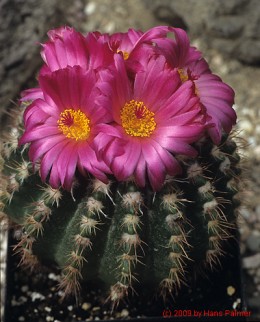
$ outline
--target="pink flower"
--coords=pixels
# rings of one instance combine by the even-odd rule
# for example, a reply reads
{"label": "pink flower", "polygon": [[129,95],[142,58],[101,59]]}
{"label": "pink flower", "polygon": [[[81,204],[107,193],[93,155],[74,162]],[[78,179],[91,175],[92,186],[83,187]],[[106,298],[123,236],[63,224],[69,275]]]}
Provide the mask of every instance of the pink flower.
{"label": "pink flower", "polygon": [[133,176],[139,186],[144,187],[148,179],[154,191],[160,189],[165,179],[166,174],[173,175],[180,173],[181,169],[173,154],[183,154],[195,157],[196,151],[189,145],[201,137],[204,131],[205,117],[198,98],[194,93],[192,80],[182,84],[177,70],[167,68],[165,58],[161,56],[150,60],[145,71],[138,72],[135,76],[134,83],[128,78],[124,63],[120,56],[115,57],[117,69],[117,78],[113,87],[112,104],[112,111],[114,123],[99,125],[97,129],[101,132],[95,139],[97,148],[117,179],[121,181]]}
{"label": "pink flower", "polygon": [[234,103],[234,92],[231,87],[226,84],[217,76],[212,73],[206,61],[201,57],[201,53],[191,46],[187,35],[185,31],[177,28],[169,28],[169,30],[175,34],[175,39],[165,38],[157,39],[156,42],[161,53],[165,56],[167,61],[172,68],[178,68],[181,78],[183,82],[192,80],[194,84],[194,89],[196,94],[200,99],[200,101],[204,106],[208,115],[212,118],[208,120],[208,132],[214,143],[219,145],[221,138],[223,129],[228,134],[236,122],[236,113],[232,107]]}
{"label": "pink flower", "polygon": [[162,39],[165,40],[169,32],[170,28],[166,26],[159,26],[152,28],[146,32],[138,31],[133,29],[129,29],[128,32],[122,33],[116,33],[106,37],[109,43],[112,50],[116,53],[120,54],[124,58],[125,62],[128,72],[136,72],[139,70],[144,69],[147,63],[151,57],[159,53],[158,46],[154,46]]}
{"label": "pink flower", "polygon": [[46,43],[42,44],[42,48],[41,55],[46,65],[41,69],[41,73],[52,71],[55,71],[59,69],[65,68],[68,66],[73,66],[77,65],[83,68],[87,68],[88,62],[88,53],[85,39],[83,35],[72,28],[68,27],[62,27],[48,32],[49,39]]}
{"label": "pink flower", "polygon": [[114,63],[114,59],[113,58],[114,54],[110,49],[108,44],[103,37],[100,37],[98,33],[88,33],[86,37],[72,28],[68,27],[62,27],[48,32],[49,41],[42,45],[43,48],[41,52],[42,57],[46,65],[42,68],[41,73],[53,71],[71,66],[80,66],[86,69],[92,68],[95,69],[101,68],[103,69]]}
{"label": "pink flower", "polygon": [[193,62],[184,67],[179,71],[182,73],[184,82],[188,79],[194,81],[196,95],[200,98],[200,101],[206,109],[207,113],[211,118],[208,122],[208,133],[215,144],[220,144],[223,129],[225,133],[229,133],[234,125],[236,124],[236,114],[233,108],[235,94],[232,88],[221,80],[221,78],[211,72],[206,62],[203,58],[198,61]]}
{"label": "pink flower", "polygon": [[[119,33],[115,34],[110,37],[110,44],[112,48],[116,48],[117,53],[122,51],[128,71],[135,72],[142,69],[151,56],[161,54],[165,57],[171,68],[177,68],[183,82],[190,80],[194,83],[194,90],[210,117],[207,122],[208,132],[215,144],[220,144],[223,129],[228,134],[236,122],[236,113],[232,107],[234,103],[234,91],[217,76],[212,74],[206,61],[202,57],[202,53],[195,48],[191,46],[186,32],[182,29],[163,26],[158,26],[151,29],[144,33],[131,29],[126,33]],[[168,34],[174,35],[174,38],[168,38]]]}
{"label": "pink flower", "polygon": [[[107,78],[113,69],[114,67],[114,53],[110,48],[105,38],[96,32],[92,33],[88,33],[86,37],[81,34],[81,33],[70,27],[61,27],[48,32],[49,39],[46,43],[42,44],[42,48],[41,55],[45,64],[42,67],[39,74],[41,75],[65,68],[68,66],[79,66],[86,70],[91,68],[97,72],[100,78]],[[32,89],[26,90],[21,93],[21,102],[33,100],[37,98],[42,98],[43,94],[41,88],[34,88]]]}
{"label": "pink flower", "polygon": [[43,94],[43,98],[36,98],[26,110],[24,115],[25,131],[20,140],[20,144],[30,143],[29,156],[33,163],[40,161],[40,172],[43,182],[49,177],[49,182],[52,187],[56,188],[60,185],[69,190],[72,186],[76,168],[84,173],[87,171],[106,183],[107,179],[105,172],[109,173],[109,169],[103,162],[98,160],[92,143],[97,133],[96,128],[99,123],[111,122],[111,117],[108,111],[108,101],[106,97],[98,88],[97,77],[94,71],[90,70],[85,70],[78,66],[61,69],[51,73],[39,76],[39,83]]}

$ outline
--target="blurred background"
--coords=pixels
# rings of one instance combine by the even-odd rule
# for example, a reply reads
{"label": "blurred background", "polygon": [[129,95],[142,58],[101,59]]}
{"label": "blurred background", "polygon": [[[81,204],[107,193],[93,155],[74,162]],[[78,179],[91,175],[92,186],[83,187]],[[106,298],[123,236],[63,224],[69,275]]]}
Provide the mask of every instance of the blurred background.
{"label": "blurred background", "polygon": [[64,25],[69,25],[84,33],[97,30],[110,33],[118,31],[126,31],[130,28],[140,29],[144,31],[156,25],[168,25],[184,28],[190,36],[191,43],[200,49],[209,63],[213,72],[217,74],[236,91],[236,102],[235,106],[238,116],[238,129],[242,138],[248,143],[240,150],[245,159],[246,179],[243,183],[244,190],[243,195],[244,202],[239,220],[240,224],[242,264],[245,290],[248,310],[252,310],[255,319],[260,318],[260,86],[260,0],[254,0],[103,0],[0,0],[0,109],[1,127],[4,128],[6,111],[10,111],[17,106],[20,90],[35,86],[37,71],[41,65],[40,48],[40,43],[46,41],[46,34],[48,30]]}

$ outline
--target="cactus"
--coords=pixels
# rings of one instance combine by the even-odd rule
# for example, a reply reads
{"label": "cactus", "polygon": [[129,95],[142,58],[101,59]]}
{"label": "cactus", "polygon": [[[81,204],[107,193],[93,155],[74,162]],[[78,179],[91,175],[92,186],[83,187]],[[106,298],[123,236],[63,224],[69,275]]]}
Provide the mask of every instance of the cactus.
{"label": "cactus", "polygon": [[[189,81],[190,73],[181,68],[170,75],[178,78],[178,86],[190,96],[190,109],[187,114],[192,113],[196,129],[189,135],[195,139],[183,142],[191,144],[192,153],[178,153],[174,153],[179,171],[169,171],[159,186],[153,176],[143,184],[136,172],[120,179],[123,171],[114,171],[112,161],[107,159],[110,151],[101,146],[99,151],[112,170],[107,176],[109,180],[103,180],[90,172],[82,171],[82,166],[77,168],[71,185],[64,179],[59,181],[53,172],[42,176],[41,160],[32,160],[35,146],[33,152],[25,138],[32,129],[29,119],[36,112],[34,98],[30,93],[26,96],[18,110],[15,110],[1,146],[1,211],[13,222],[22,227],[22,237],[14,249],[21,257],[21,265],[34,270],[40,263],[57,265],[61,269],[62,277],[59,287],[63,290],[65,295],[72,294],[79,295],[81,280],[101,282],[108,294],[108,299],[114,306],[141,287],[148,286],[164,299],[176,295],[194,270],[200,271],[215,268],[219,264],[221,256],[225,255],[225,244],[234,234],[239,203],[235,197],[239,189],[241,171],[238,149],[234,133],[228,131],[221,131],[221,137],[217,137],[218,130],[213,131],[201,105],[197,105],[198,86],[194,79]],[[139,102],[130,100],[121,111],[122,126],[128,136],[150,137],[158,125],[153,113]],[[86,116],[67,107],[57,122],[59,130],[69,139],[88,140],[89,123],[85,126]],[[85,76],[78,66],[74,68],[57,71],[49,71],[51,77],[39,79],[44,93],[46,80],[54,83],[52,77],[59,78],[61,74],[66,72],[66,77],[79,73],[81,81]],[[117,52],[117,72],[122,70],[118,66],[129,57],[123,52],[124,56]],[[130,120],[134,109],[136,118],[141,119],[139,128]],[[78,128],[69,131],[68,124],[71,120],[77,122]],[[215,115],[208,108],[208,115],[214,119]],[[180,31],[175,31],[177,41],[181,35]],[[29,103],[29,112],[24,115],[24,110]],[[235,123],[231,115],[228,123]],[[45,117],[42,112],[40,126]],[[118,88],[121,78],[114,87]],[[158,58],[155,64],[162,64]],[[204,128],[211,128],[206,134]],[[42,93],[37,89],[38,98]],[[229,89],[225,87],[225,96]],[[57,36],[62,33],[58,29]],[[52,34],[52,42],[56,39]]]}
{"label": "cactus", "polygon": [[1,178],[3,189],[1,199],[5,206],[3,210],[10,219],[21,226],[23,234],[19,242],[15,247],[15,251],[21,255],[21,264],[31,269],[38,265],[39,260],[44,263],[54,263],[61,268],[63,277],[60,286],[66,294],[79,292],[81,279],[100,280],[105,284],[112,302],[117,303],[138,285],[153,285],[154,289],[164,297],[177,292],[185,282],[186,278],[191,271],[198,268],[215,267],[224,253],[225,243],[232,236],[236,221],[238,204],[234,197],[238,190],[240,171],[236,141],[230,136],[223,136],[220,146],[215,145],[208,139],[197,143],[196,148],[199,153],[197,159],[183,158],[179,160],[183,169],[183,174],[175,177],[168,176],[160,192],[154,192],[148,188],[139,188],[133,181],[119,182],[112,177],[107,185],[93,177],[86,178],[78,174],[76,185],[71,193],[62,189],[54,189],[50,186],[41,182],[37,170],[28,159],[26,148],[17,148],[15,142],[19,134],[16,127],[12,127],[2,148],[2,174]]}

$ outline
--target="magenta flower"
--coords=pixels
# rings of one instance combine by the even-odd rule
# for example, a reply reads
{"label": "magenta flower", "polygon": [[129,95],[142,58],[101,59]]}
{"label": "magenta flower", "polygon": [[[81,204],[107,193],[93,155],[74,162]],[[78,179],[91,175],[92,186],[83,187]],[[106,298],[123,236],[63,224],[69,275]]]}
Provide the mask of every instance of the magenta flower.
{"label": "magenta flower", "polygon": [[86,37],[72,28],[68,27],[62,27],[48,32],[49,41],[42,45],[43,48],[41,54],[45,64],[41,71],[41,73],[53,71],[71,66],[80,66],[85,69],[91,68],[96,70],[100,68],[104,69],[114,64],[114,53],[110,50],[109,46],[104,37],[100,37],[98,33],[88,33]]}
{"label": "magenta flower", "polygon": [[[163,26],[159,26],[151,29],[144,33],[138,32],[132,29],[125,33],[119,33],[111,36],[110,41],[112,48],[116,48],[116,52],[122,52],[125,60],[127,68],[130,72],[141,70],[149,60],[151,56],[161,54],[165,57],[171,68],[177,68],[183,82],[190,80],[194,83],[194,90],[210,117],[207,122],[208,132],[214,143],[219,144],[221,139],[222,129],[228,134],[231,130],[232,126],[236,123],[236,113],[232,107],[234,103],[234,91],[217,76],[212,73],[209,68],[200,51],[190,45],[190,42],[186,32],[182,29]],[[174,38],[167,38],[168,34],[173,34]]]}
{"label": "magenta flower", "polygon": [[43,98],[36,98],[26,110],[24,115],[25,131],[20,140],[20,144],[30,143],[29,156],[33,163],[40,161],[40,172],[43,182],[49,175],[49,182],[52,187],[57,188],[61,185],[68,190],[72,187],[74,176],[77,169],[84,173],[87,171],[106,183],[107,179],[105,172],[109,174],[109,169],[103,161],[99,161],[93,148],[92,143],[96,135],[96,129],[99,123],[111,122],[111,117],[108,111],[108,100],[98,87],[97,77],[94,71],[90,70],[87,71],[78,66],[58,70],[55,72],[39,76],[39,83],[43,94]]}
{"label": "magenta flower", "polygon": [[172,68],[178,68],[180,76],[183,82],[190,80],[194,83],[194,89],[196,94],[200,99],[200,101],[204,106],[208,115],[212,118],[208,120],[207,126],[209,134],[215,144],[220,144],[223,129],[227,133],[229,133],[236,122],[236,113],[232,107],[234,103],[234,92],[231,87],[226,84],[217,76],[212,73],[206,61],[201,57],[201,53],[191,46],[187,35],[185,31],[177,28],[169,28],[169,30],[175,34],[175,39],[165,38],[157,39],[156,42],[161,53],[165,56],[167,61]]}
{"label": "magenta flower", "polygon": [[221,80],[221,78],[211,72],[206,62],[203,58],[198,61],[191,63],[179,70],[183,81],[190,80],[194,81],[196,95],[200,98],[200,101],[206,109],[207,113],[211,118],[208,122],[208,133],[215,144],[220,144],[223,129],[225,133],[229,133],[234,125],[236,124],[236,114],[233,108],[235,94],[232,88]]}
{"label": "magenta flower", "polygon": [[128,32],[122,33],[116,33],[109,36],[107,34],[106,40],[108,41],[111,48],[113,52],[120,54],[124,58],[125,62],[128,72],[133,73],[146,68],[147,63],[151,57],[159,53],[158,48],[154,45],[161,39],[165,39],[165,38],[169,32],[169,27],[163,26],[159,26],[150,29],[146,32],[138,31],[133,29],[129,29]]}
{"label": "magenta flower", "polygon": [[[85,69],[92,69],[96,71],[101,78],[107,78],[113,69],[114,67],[114,53],[111,49],[105,38],[100,36],[98,32],[88,33],[86,37],[71,27],[61,27],[48,32],[49,39],[46,43],[42,44],[42,48],[41,55],[45,64],[42,67],[39,74],[41,75],[71,66],[79,66]],[[41,88],[35,88],[26,90],[21,93],[21,102],[34,100],[37,98],[42,98],[43,94]]]}
{"label": "magenta flower", "polygon": [[177,70],[170,70],[167,66],[163,55],[149,62],[145,71],[139,72],[135,75],[134,83],[128,78],[124,63],[120,56],[115,57],[117,69],[117,77],[113,87],[112,104],[112,111],[114,123],[99,125],[100,134],[94,139],[100,153],[118,180],[125,180],[133,176],[139,186],[144,187],[148,180],[154,190],[159,190],[164,182],[166,174],[175,175],[182,171],[173,154],[183,154],[195,157],[196,151],[189,145],[199,139],[204,132],[205,116],[198,99],[194,93],[192,80],[182,84]]}

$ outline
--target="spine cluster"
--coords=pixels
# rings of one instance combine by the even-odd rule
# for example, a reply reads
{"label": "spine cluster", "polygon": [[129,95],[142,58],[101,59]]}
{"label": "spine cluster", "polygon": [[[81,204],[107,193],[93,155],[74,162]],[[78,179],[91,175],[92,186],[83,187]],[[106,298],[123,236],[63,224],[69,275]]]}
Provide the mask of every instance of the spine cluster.
{"label": "spine cluster", "polygon": [[150,285],[165,299],[170,295],[176,296],[183,285],[188,284],[194,271],[208,268],[213,269],[220,263],[220,259],[225,253],[225,244],[234,234],[239,203],[235,197],[240,189],[241,176],[240,161],[237,145],[232,137],[224,137],[220,146],[215,146],[207,139],[197,144],[198,155],[196,159],[183,158],[179,160],[183,168],[183,174],[178,177],[168,177],[161,191],[154,193],[148,188],[140,189],[133,181],[119,182],[112,178],[108,185],[93,178],[84,178],[79,175],[71,193],[59,189],[55,189],[41,182],[36,164],[34,168],[27,158],[27,150],[18,148],[17,140],[20,132],[13,130],[18,126],[13,124],[1,145],[1,217],[6,216],[14,223],[20,226],[20,239],[15,247],[15,252],[20,254],[22,266],[32,269],[40,263],[51,262],[60,267],[62,274],[59,286],[65,295],[72,293],[78,296],[82,281],[94,280],[101,281],[108,291],[107,299],[115,306],[122,300],[141,291],[143,286]]}

